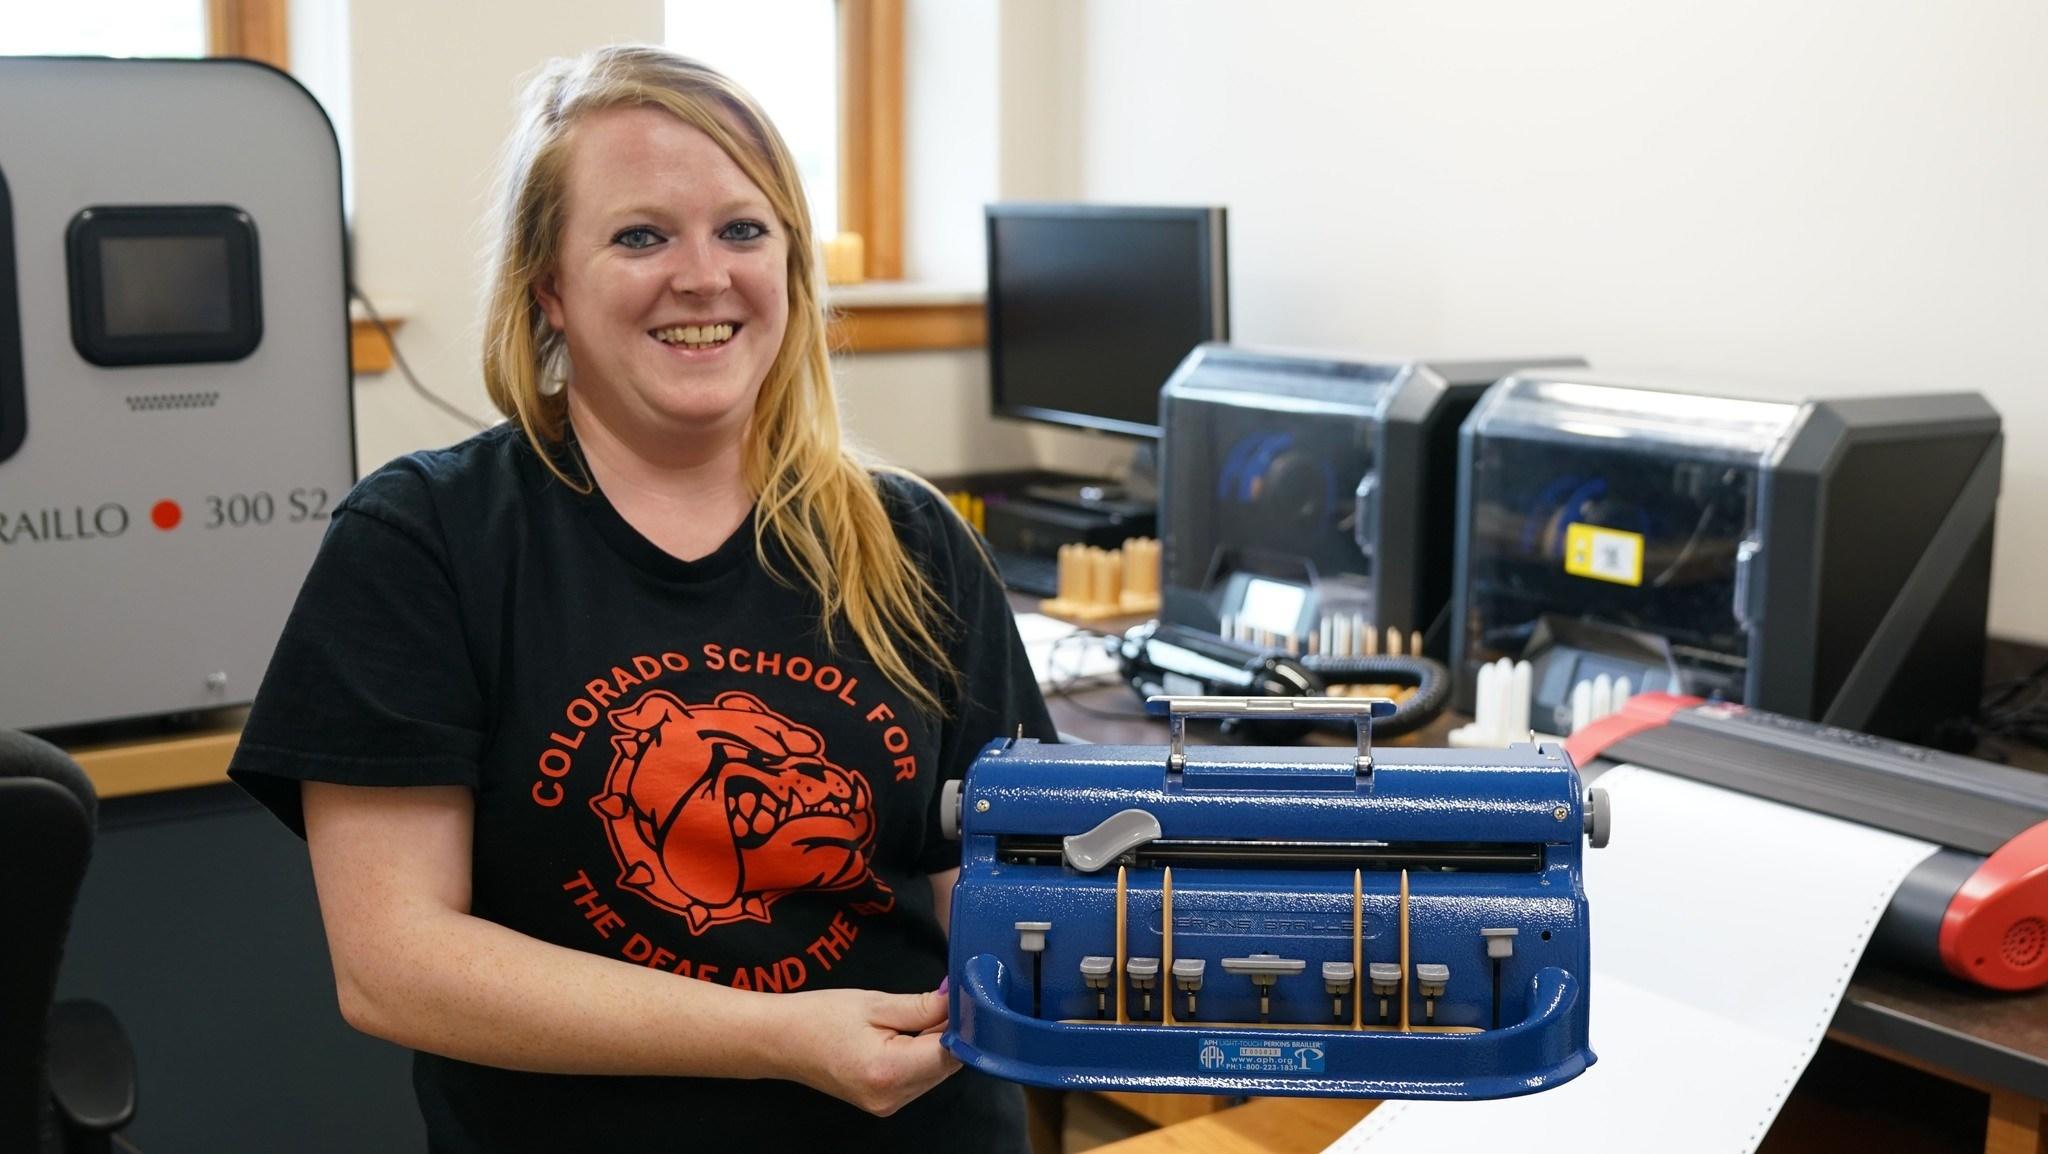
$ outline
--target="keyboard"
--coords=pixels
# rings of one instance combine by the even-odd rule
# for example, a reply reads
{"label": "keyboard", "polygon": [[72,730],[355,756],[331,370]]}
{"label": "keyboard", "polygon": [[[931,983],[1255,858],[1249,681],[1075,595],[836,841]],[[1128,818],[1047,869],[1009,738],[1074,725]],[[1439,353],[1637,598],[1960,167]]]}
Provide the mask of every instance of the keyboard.
{"label": "keyboard", "polygon": [[997,569],[1006,587],[1012,591],[1043,597],[1055,596],[1058,591],[1056,559],[1001,550],[992,550]]}

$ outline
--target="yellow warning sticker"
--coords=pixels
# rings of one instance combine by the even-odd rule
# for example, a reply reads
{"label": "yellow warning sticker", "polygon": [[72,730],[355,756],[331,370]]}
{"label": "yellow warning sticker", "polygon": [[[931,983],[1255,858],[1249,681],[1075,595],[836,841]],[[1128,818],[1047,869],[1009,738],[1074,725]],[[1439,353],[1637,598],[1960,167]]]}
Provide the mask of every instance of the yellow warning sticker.
{"label": "yellow warning sticker", "polygon": [[1566,530],[1564,570],[1573,575],[1632,586],[1641,586],[1644,540],[1640,534],[1581,523],[1571,523]]}

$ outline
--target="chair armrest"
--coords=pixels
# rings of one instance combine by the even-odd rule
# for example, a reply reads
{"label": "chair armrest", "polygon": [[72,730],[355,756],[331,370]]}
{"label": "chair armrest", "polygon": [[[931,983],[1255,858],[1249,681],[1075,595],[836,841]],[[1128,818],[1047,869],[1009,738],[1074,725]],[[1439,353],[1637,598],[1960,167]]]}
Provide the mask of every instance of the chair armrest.
{"label": "chair armrest", "polygon": [[135,1113],[137,1092],[135,1056],[130,1042],[111,1010],[99,1002],[72,999],[52,1005],[47,1036],[47,1079],[60,1118],[69,1129],[98,1134],[111,1133],[128,1124]]}

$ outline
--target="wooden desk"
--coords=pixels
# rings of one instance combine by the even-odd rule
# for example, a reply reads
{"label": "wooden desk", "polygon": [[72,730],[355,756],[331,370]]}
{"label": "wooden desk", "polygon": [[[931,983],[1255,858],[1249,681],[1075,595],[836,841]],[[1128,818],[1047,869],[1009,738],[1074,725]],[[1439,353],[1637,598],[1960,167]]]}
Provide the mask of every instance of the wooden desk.
{"label": "wooden desk", "polygon": [[[1989,1098],[1984,1154],[2048,1154],[2043,1118],[2048,1112],[2048,988],[2021,995],[2000,995],[1942,977],[1895,970],[1867,957],[1853,978],[1827,1034],[1830,1039],[1982,1092]],[[1269,1119],[1303,1111],[1321,1099],[1265,1099],[1104,1147],[1120,1154],[1178,1154],[1181,1150],[1220,1154],[1272,1154],[1321,1146],[1288,1145],[1290,1131],[1274,1131]],[[1059,730],[1094,741],[1117,744],[1165,744],[1163,724],[1140,713],[1135,697],[1121,685],[1105,685],[1054,696],[1048,703]],[[1465,720],[1448,714],[1417,733],[1378,744],[1441,746],[1450,728]],[[1197,1145],[1175,1145],[1184,1127],[1199,1126]],[[1239,1126],[1219,1121],[1258,1106]],[[1305,1113],[1302,1133],[1311,1132],[1315,1124]]]}
{"label": "wooden desk", "polygon": [[67,751],[83,767],[101,799],[177,790],[227,782],[227,765],[239,740],[243,711],[237,711],[203,728],[180,735],[128,739],[67,747]]}
{"label": "wooden desk", "polygon": [[1257,1100],[1097,1148],[1093,1154],[1318,1154],[1357,1124],[1377,1103],[1359,1100],[1302,1098],[1296,1099],[1268,1098]]}

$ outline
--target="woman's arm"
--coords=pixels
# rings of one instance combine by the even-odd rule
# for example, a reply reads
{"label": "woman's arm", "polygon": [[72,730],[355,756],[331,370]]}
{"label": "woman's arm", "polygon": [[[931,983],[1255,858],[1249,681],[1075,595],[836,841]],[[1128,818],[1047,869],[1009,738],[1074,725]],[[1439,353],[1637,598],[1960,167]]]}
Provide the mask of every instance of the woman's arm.
{"label": "woman's arm", "polygon": [[960,871],[958,866],[928,875],[928,879],[933,891],[935,917],[943,932],[950,936],[950,905],[954,887]]}
{"label": "woman's arm", "polygon": [[777,994],[732,989],[542,942],[469,914],[473,796],[466,787],[361,787],[308,782],[302,787],[306,830],[344,1018],[357,1029],[412,1048],[502,1068],[560,1073],[688,1075],[792,1079],[883,1116],[918,1096],[959,1067],[928,1028],[945,1019],[945,1001],[936,994],[896,995],[846,989]]}

